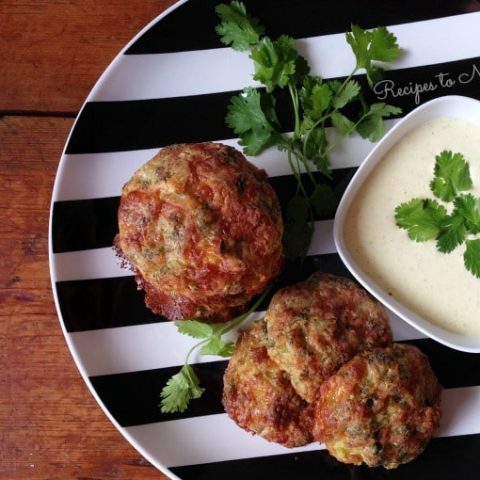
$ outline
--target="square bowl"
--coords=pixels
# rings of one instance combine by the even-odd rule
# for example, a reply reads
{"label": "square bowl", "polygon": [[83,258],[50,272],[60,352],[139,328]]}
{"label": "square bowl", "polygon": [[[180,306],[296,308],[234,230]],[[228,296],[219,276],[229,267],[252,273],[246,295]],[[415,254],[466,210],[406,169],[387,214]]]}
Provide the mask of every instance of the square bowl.
{"label": "square bowl", "polygon": [[[418,107],[397,123],[372,150],[363,162],[352,179],[344,194],[338,207],[334,222],[334,239],[337,250],[343,262],[360,284],[388,308],[408,323],[429,337],[449,347],[466,352],[480,353],[480,336],[472,336],[451,331],[434,323],[397,299],[384,287],[364,270],[349,249],[345,239],[345,231],[348,212],[355,203],[357,196],[368,177],[389,151],[405,136],[427,122],[442,117],[458,118],[480,128],[480,102],[469,97],[455,96],[445,96],[430,101]],[[480,323],[480,310],[477,315]],[[432,174],[434,161],[432,161]],[[405,202],[411,199],[405,198]]]}

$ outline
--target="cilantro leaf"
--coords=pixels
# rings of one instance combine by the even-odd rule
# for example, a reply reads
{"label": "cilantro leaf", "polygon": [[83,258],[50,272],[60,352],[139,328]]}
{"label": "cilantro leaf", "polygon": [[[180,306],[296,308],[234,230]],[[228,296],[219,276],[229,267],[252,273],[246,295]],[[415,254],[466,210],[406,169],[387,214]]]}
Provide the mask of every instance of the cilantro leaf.
{"label": "cilantro leaf", "polygon": [[465,219],[465,224],[468,230],[473,234],[480,233],[480,197],[475,197],[471,194],[467,194],[465,195],[461,195],[455,198],[454,201],[455,211]]}
{"label": "cilantro leaf", "polygon": [[333,112],[331,116],[332,125],[344,136],[348,135],[354,130],[355,126],[354,122],[353,122],[343,114],[339,112]]}
{"label": "cilantro leaf", "polygon": [[254,62],[255,72],[253,79],[260,81],[266,87],[268,93],[272,92],[275,87],[282,88],[286,86],[291,78],[295,76],[297,69],[305,70],[307,63],[298,53],[294,45],[294,39],[286,35],[282,35],[273,41],[268,37],[264,37],[257,46],[252,49],[250,57]]}
{"label": "cilantro leaf", "polygon": [[434,200],[424,199],[414,199],[408,202],[403,203],[395,208],[395,216],[396,222],[399,227],[407,230],[409,238],[418,242],[422,242],[433,239],[440,233],[440,225],[442,221],[446,219],[447,214],[446,209]]}
{"label": "cilantro leaf", "polygon": [[333,189],[329,185],[323,184],[319,184],[315,186],[315,187],[310,197],[310,202],[314,209],[316,214],[321,217],[326,217],[334,213],[338,204],[338,199]]}
{"label": "cilantro leaf", "polygon": [[[325,176],[331,177],[329,153],[340,141],[342,137],[351,133],[356,129],[365,138],[376,141],[384,134],[383,118],[395,113],[400,113],[400,109],[381,103],[369,106],[360,84],[354,77],[358,69],[365,69],[371,87],[374,76],[382,72],[381,64],[397,58],[399,51],[395,36],[383,27],[368,32],[353,24],[351,32],[346,34],[347,41],[351,46],[356,59],[356,67],[343,82],[336,80],[325,80],[310,74],[310,67],[306,59],[297,51],[294,39],[288,35],[281,35],[274,39],[265,34],[257,19],[250,16],[242,2],[233,0],[229,6],[223,4],[216,8],[222,22],[216,27],[222,41],[239,50],[250,50],[250,58],[254,64],[253,78],[265,86],[265,90],[245,89],[242,94],[231,99],[225,121],[239,138],[239,143],[247,155],[256,155],[274,144],[279,150],[287,152],[289,163],[297,182],[297,195],[301,196],[309,214],[307,220],[298,214],[286,215],[285,242],[288,257],[297,257],[298,252],[306,252],[313,233],[313,211],[319,212],[335,202],[325,188],[321,188],[312,172],[313,166]],[[285,89],[290,98],[293,117],[292,134],[283,132],[279,124],[276,109],[275,90]],[[342,110],[356,100],[362,108],[360,118],[354,118]],[[326,134],[329,121],[339,134],[332,137]],[[307,194],[304,178],[313,185],[313,195]],[[294,211],[301,204],[297,199],[293,199]],[[308,173],[304,176],[298,174],[303,171]]]}
{"label": "cilantro leaf", "polygon": [[461,153],[453,153],[450,151],[445,150],[436,156],[436,160],[434,170],[434,177],[430,184],[430,187],[435,196],[447,202],[452,201],[458,192],[472,188],[472,182],[468,164]]}
{"label": "cilantro leaf", "polygon": [[273,287],[272,283],[250,306],[248,310],[227,322],[206,324],[196,320],[188,320],[175,322],[180,332],[202,340],[188,351],[184,365],[179,372],[171,377],[163,388],[160,394],[161,401],[160,406],[163,413],[181,412],[185,410],[192,399],[200,398],[204,391],[195,372],[188,362],[191,354],[195,349],[202,347],[200,353],[207,355],[216,355],[227,357],[233,353],[234,343],[222,339],[223,335],[237,327],[262,303],[270,292]]}
{"label": "cilantro leaf", "polygon": [[253,88],[247,88],[239,95],[231,98],[226,117],[226,123],[240,138],[239,144],[244,147],[244,152],[248,155],[256,155],[266,148],[278,142],[279,134],[277,130],[278,123],[274,109],[275,103],[274,97],[265,95]]}
{"label": "cilantro leaf", "polygon": [[431,191],[438,197],[447,202],[453,201],[453,210],[450,214],[435,200],[426,200],[414,199],[397,207],[395,211],[395,216],[398,226],[408,230],[409,237],[417,241],[424,241],[435,238],[437,250],[443,253],[450,253],[458,246],[465,242],[464,263],[467,270],[480,279],[480,238],[471,239],[467,236],[480,233],[480,198],[469,194],[456,195],[459,190],[473,188],[468,164],[460,153],[453,153],[444,149],[435,159],[434,177],[430,184]]}
{"label": "cilantro leaf", "polygon": [[356,130],[363,138],[368,138],[370,141],[375,142],[379,140],[384,134],[384,126],[383,119],[391,115],[400,114],[402,109],[382,102],[371,105],[368,111],[364,114],[362,119],[358,123]]}
{"label": "cilantro leaf", "polygon": [[305,256],[308,250],[313,232],[313,228],[309,222],[311,215],[311,208],[307,199],[301,196],[297,195],[290,199],[287,206],[287,212],[283,238],[285,255],[287,259],[292,259],[301,258]]}
{"label": "cilantro leaf", "polygon": [[388,31],[386,27],[382,26],[374,29],[371,31],[370,52],[370,61],[391,62],[397,59],[401,52],[397,42],[396,36],[392,33]]}
{"label": "cilantro leaf", "polygon": [[330,175],[329,161],[326,152],[328,141],[326,136],[326,132],[324,128],[316,127],[307,132],[304,138],[305,146],[305,154],[307,159],[313,162],[319,171],[329,178]]}
{"label": "cilantro leaf", "polygon": [[176,325],[179,333],[187,335],[197,339],[203,339],[207,338],[213,334],[213,330],[212,325],[207,323],[195,320],[183,320],[179,321],[175,321],[175,325]]}
{"label": "cilantro leaf", "polygon": [[246,11],[245,5],[239,1],[232,1],[230,5],[220,4],[214,9],[220,18],[221,23],[216,26],[216,31],[220,37],[221,42],[234,48],[233,49],[241,51],[247,50],[252,46],[258,44],[260,40],[260,36],[264,33],[264,27],[260,25],[258,19],[249,15]]}
{"label": "cilantro leaf", "polygon": [[478,278],[480,278],[480,239],[475,239],[471,240],[466,240],[466,249],[464,253],[464,264],[468,271],[469,271]]}
{"label": "cilantro leaf", "polygon": [[313,123],[322,118],[323,115],[330,105],[332,97],[332,92],[328,84],[323,82],[319,77],[314,77],[308,76],[304,81],[300,94],[300,98],[304,114]]}
{"label": "cilantro leaf", "polygon": [[383,70],[378,64],[378,62],[390,62],[398,58],[400,51],[395,35],[387,30],[385,27],[379,27],[369,31],[364,30],[357,25],[351,24],[351,32],[346,33],[346,38],[356,58],[356,69],[365,69],[367,75],[367,79],[370,85],[374,84],[381,76]]}
{"label": "cilantro leaf", "polygon": [[234,344],[231,342],[226,342],[222,340],[221,335],[217,334],[212,336],[206,344],[202,347],[201,352],[204,355],[216,355],[224,357],[228,357],[231,356],[234,350]]}
{"label": "cilantro leaf", "polygon": [[459,215],[452,214],[441,220],[440,225],[440,232],[438,235],[436,244],[439,251],[443,253],[449,253],[464,241],[466,233],[465,223],[463,217]]}
{"label": "cilantro leaf", "polygon": [[200,387],[199,380],[193,369],[190,365],[185,364],[178,373],[171,377],[161,391],[161,412],[166,413],[181,412],[185,411],[189,404],[190,400],[200,398],[204,391],[204,388]]}
{"label": "cilantro leaf", "polygon": [[340,89],[336,92],[333,101],[333,107],[337,109],[341,109],[353,100],[359,95],[360,91],[360,87],[359,83],[355,80],[351,79]]}

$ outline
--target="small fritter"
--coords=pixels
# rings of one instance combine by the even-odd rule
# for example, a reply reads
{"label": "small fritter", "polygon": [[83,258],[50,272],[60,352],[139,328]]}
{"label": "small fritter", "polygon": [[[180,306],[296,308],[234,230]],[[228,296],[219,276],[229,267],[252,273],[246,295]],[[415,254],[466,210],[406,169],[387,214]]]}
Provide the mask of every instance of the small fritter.
{"label": "small fritter", "polygon": [[120,256],[126,260],[136,274],[138,285],[145,290],[147,306],[154,312],[171,319],[195,318],[208,321],[224,321],[241,312],[252,297],[261,292],[280,271],[283,258],[282,242],[283,226],[278,199],[264,171],[255,167],[238,151],[231,147],[216,143],[174,145],[163,149],[152,159],[141,167],[125,185],[122,192],[118,215],[119,231],[115,243]]}
{"label": "small fritter", "polygon": [[324,380],[331,376],[341,366],[359,352],[370,348],[388,346],[393,340],[387,316],[382,306],[352,280],[318,272],[313,274],[305,281],[279,290],[273,297],[265,317],[267,324],[269,341],[268,352],[273,360],[290,375],[292,384],[301,397],[310,402],[314,400],[318,389]]}
{"label": "small fritter", "polygon": [[439,426],[441,413],[440,407],[441,387],[425,355],[412,345],[395,344],[385,349],[380,348],[359,354],[342,367],[320,387],[319,395],[314,405],[314,436],[319,441],[324,442],[329,452],[341,462],[359,465],[364,463],[372,467],[381,466],[389,469],[410,461],[421,453]]}
{"label": "small fritter", "polygon": [[270,441],[279,443],[289,447],[305,445],[311,441],[311,420],[310,411],[306,402],[297,395],[290,382],[287,374],[278,368],[276,364],[269,358],[266,347],[266,327],[263,319],[255,322],[246,330],[240,332],[236,347],[225,372],[224,379],[223,404],[228,415],[242,428],[248,431],[259,435]]}

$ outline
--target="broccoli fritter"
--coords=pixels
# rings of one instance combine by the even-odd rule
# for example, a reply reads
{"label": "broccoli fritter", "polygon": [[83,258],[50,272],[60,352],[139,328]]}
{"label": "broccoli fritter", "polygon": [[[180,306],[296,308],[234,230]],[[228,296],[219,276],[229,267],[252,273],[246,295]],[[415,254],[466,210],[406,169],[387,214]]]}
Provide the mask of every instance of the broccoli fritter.
{"label": "broccoli fritter", "polygon": [[416,347],[405,344],[395,344],[387,348],[378,348],[358,354],[321,385],[317,399],[312,406],[314,411],[314,423],[313,432],[315,439],[325,444],[330,454],[342,462],[358,465],[364,463],[371,467],[380,466],[390,469],[412,460],[422,452],[439,426],[440,418],[441,386],[431,368],[427,357]]}
{"label": "broccoli fritter", "polygon": [[282,238],[283,226],[278,198],[268,181],[266,173],[253,165],[238,151],[231,147],[216,143],[174,145],[163,148],[158,154],[136,171],[123,188],[118,213],[119,233],[114,240],[118,253],[134,270],[139,288],[145,289],[147,306],[154,312],[173,320],[191,318],[207,321],[224,321],[241,312],[253,296],[263,291],[281,269],[283,258]]}
{"label": "broccoli fritter", "polygon": [[387,316],[381,304],[375,300],[363,289],[349,279],[318,272],[313,274],[305,281],[279,290],[273,297],[265,316],[268,332],[268,353],[278,366],[289,374],[292,384],[300,396],[309,402],[313,401],[322,382],[331,376],[342,365],[359,352],[370,348],[389,345],[393,340]]}
{"label": "broccoli fritter", "polygon": [[266,327],[263,319],[254,323],[247,329],[240,332],[236,347],[224,375],[224,381],[223,404],[228,415],[242,428],[248,431],[259,435],[270,441],[279,443],[289,447],[300,446],[312,442],[311,429],[311,418],[308,405],[301,397],[297,395],[290,382],[287,374],[278,368],[268,355],[266,347]]}

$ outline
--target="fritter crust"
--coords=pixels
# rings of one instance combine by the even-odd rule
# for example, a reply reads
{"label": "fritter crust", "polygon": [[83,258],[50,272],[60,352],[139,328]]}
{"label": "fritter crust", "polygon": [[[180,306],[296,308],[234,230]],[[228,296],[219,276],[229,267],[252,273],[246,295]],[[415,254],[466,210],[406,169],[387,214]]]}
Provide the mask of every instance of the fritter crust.
{"label": "fritter crust", "polygon": [[120,255],[129,263],[136,274],[139,287],[145,289],[147,306],[153,311],[170,319],[196,318],[209,321],[223,321],[239,313],[253,296],[261,292],[278,273],[283,262],[282,241],[283,226],[278,200],[265,172],[255,167],[239,152],[232,147],[215,143],[173,145],[162,149],[157,155],[138,170],[123,188],[118,214],[119,232],[114,242]]}
{"label": "fritter crust", "polygon": [[266,347],[266,327],[263,319],[255,322],[247,329],[240,333],[234,353],[230,360],[224,376],[223,404],[227,413],[241,428],[261,436],[268,440],[291,447],[304,445],[312,441],[311,432],[311,413],[306,402],[297,395],[290,382],[287,374],[278,368],[276,364],[269,358]]}
{"label": "fritter crust", "polygon": [[369,348],[388,345],[393,341],[388,319],[382,306],[352,280],[318,272],[313,274],[305,281],[279,290],[273,297],[265,316],[269,338],[268,351],[271,358],[290,375],[292,384],[301,397],[309,402],[313,401],[322,382],[332,375],[338,368],[359,352]]}
{"label": "fritter crust", "polygon": [[315,412],[313,432],[316,440],[324,442],[329,452],[340,461],[357,465],[364,463],[370,466],[383,466],[387,468],[394,468],[413,459],[422,452],[434,433],[439,428],[440,418],[441,387],[431,368],[427,357],[413,345],[395,344],[385,349],[378,348],[368,352],[360,353],[339,369],[337,373],[324,382],[320,388],[319,395],[313,406]]}

